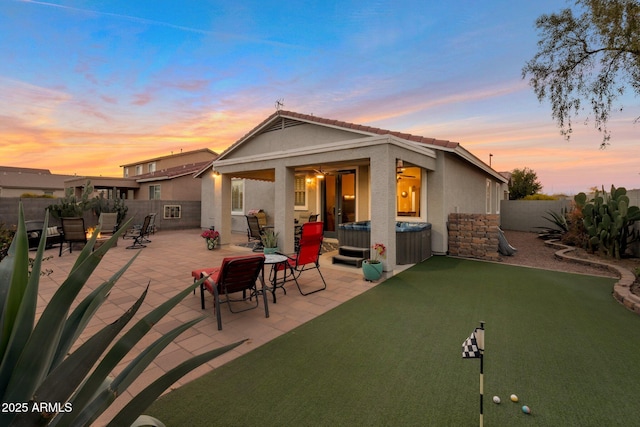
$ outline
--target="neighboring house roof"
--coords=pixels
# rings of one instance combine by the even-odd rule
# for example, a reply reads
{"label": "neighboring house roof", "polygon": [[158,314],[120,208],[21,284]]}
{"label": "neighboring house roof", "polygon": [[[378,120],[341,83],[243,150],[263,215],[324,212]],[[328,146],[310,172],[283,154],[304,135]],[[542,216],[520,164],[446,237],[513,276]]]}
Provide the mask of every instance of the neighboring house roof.
{"label": "neighboring house roof", "polygon": [[187,175],[193,175],[199,172],[211,164],[211,161],[203,161],[205,162],[200,162],[182,165],[174,167],[158,170],[157,171],[140,175],[130,178],[138,182],[144,182],[165,180]]}
{"label": "neighboring house roof", "polygon": [[48,169],[35,169],[0,166],[0,187],[19,189],[64,190],[64,181],[74,177],[73,175],[66,175],[52,174]]}
{"label": "neighboring house roof", "polygon": [[217,156],[217,153],[207,148],[201,149],[176,153],[171,153],[171,154],[143,160],[128,163],[120,166],[121,167],[128,167],[138,165],[142,163],[146,163],[163,160],[164,159],[190,155],[196,153],[203,152],[208,153],[215,157]]}
{"label": "neighboring house roof", "polygon": [[[224,159],[238,147],[251,138],[265,132],[305,123],[309,123],[348,131],[361,134],[365,137],[382,136],[388,135],[411,144],[437,150],[450,152],[455,154],[499,180],[506,183],[507,179],[473,154],[462,147],[459,143],[446,140],[437,139],[374,127],[361,125],[338,120],[328,119],[315,116],[288,111],[276,111],[253,129],[229,147],[216,159],[211,162],[211,166]],[[202,175],[203,170],[194,176]]]}

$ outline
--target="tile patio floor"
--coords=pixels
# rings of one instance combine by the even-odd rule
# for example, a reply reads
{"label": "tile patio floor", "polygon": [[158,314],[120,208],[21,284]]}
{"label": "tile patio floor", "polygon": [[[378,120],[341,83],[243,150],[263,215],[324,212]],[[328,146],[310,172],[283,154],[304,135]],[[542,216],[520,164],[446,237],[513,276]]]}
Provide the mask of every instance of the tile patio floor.
{"label": "tile patio floor", "polygon": [[[248,352],[377,285],[363,280],[361,271],[353,267],[331,264],[330,254],[324,254],[321,260],[321,269],[327,283],[327,290],[306,296],[301,295],[293,282],[287,284],[287,294],[277,291],[277,305],[269,298],[270,318],[265,318],[262,299],[259,308],[240,313],[230,313],[226,305],[222,307],[223,331],[217,331],[212,296],[207,295],[207,310],[201,310],[199,291],[194,295],[190,294],[145,336],[138,351],[178,324],[205,315],[205,319],[185,332],[166,348],[145,371],[113,405],[108,414],[114,414],[134,395],[161,374],[194,355],[247,338],[250,339],[232,351],[198,368],[174,384],[171,388],[176,388],[243,354]],[[139,252],[138,257],[112,289],[111,294],[82,335],[81,342],[116,319],[131,306],[149,283],[149,293],[131,325],[152,309],[192,283],[191,271],[198,268],[219,266],[223,257],[251,253],[250,249],[239,246],[233,243],[246,243],[246,235],[233,234],[229,243],[211,251],[207,250],[204,239],[200,237],[200,230],[192,230],[162,231],[150,236],[151,241],[145,249],[126,250],[132,240],[118,239],[118,246],[110,249],[79,296],[79,300],[125,265],[130,258]],[[67,276],[80,250],[66,251],[58,258],[58,247],[46,251],[45,256],[53,257],[43,263],[43,268],[53,269],[53,273],[41,279],[38,308],[41,312],[44,305]],[[300,282],[302,287],[306,283],[313,287],[320,279],[315,270],[303,273]],[[119,365],[116,374],[138,353],[134,351]],[[104,415],[97,424],[102,425],[107,419]]]}

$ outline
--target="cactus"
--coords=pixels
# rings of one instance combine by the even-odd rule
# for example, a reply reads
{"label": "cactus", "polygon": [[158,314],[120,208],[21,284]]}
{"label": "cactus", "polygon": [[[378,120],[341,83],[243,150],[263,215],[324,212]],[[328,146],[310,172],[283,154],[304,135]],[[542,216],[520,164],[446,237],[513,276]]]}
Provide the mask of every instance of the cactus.
{"label": "cactus", "polygon": [[636,206],[629,206],[629,200],[624,187],[615,188],[612,184],[610,194],[602,188],[602,192],[597,190],[592,200],[587,201],[587,197],[584,193],[580,193],[574,197],[575,204],[581,209],[584,217],[583,221],[588,237],[588,248],[593,251],[597,250],[605,255],[619,259],[624,255],[629,244],[640,238],[638,232],[633,230],[634,221],[640,221],[640,209]]}

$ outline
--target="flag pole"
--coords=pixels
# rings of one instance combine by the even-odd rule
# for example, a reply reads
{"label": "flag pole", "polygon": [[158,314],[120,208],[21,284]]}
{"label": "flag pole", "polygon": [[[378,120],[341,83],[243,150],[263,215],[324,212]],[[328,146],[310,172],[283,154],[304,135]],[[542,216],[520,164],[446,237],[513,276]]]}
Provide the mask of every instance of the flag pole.
{"label": "flag pole", "polygon": [[484,393],[483,386],[483,371],[484,349],[484,328],[485,322],[481,320],[480,325],[481,335],[478,341],[478,345],[480,354],[480,402],[479,427],[483,427],[483,391]]}

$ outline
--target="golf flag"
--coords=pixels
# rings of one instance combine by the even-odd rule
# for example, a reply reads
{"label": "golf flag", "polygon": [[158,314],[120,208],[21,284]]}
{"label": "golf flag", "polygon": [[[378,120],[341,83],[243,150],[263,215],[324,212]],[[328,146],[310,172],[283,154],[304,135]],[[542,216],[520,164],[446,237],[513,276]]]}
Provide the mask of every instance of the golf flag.
{"label": "golf flag", "polygon": [[484,348],[484,329],[476,328],[467,339],[463,342],[462,347],[462,358],[481,358],[481,352]]}
{"label": "golf flag", "polygon": [[480,399],[480,405],[479,426],[483,427],[483,396],[484,392],[483,387],[483,372],[484,350],[484,322],[480,321],[480,328],[476,328],[466,340],[462,343],[462,358],[480,358],[480,391],[479,395]]}

